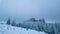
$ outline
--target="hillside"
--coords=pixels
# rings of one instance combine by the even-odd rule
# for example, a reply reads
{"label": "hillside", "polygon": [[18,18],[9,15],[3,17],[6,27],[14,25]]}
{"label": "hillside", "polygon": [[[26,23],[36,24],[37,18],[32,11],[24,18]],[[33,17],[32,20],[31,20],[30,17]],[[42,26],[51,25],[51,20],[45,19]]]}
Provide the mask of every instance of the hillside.
{"label": "hillside", "polygon": [[39,31],[40,32],[33,30],[29,30],[31,29],[26,30],[25,28],[17,27],[16,27],[9,25],[4,24],[0,24],[0,34],[47,34],[47,33]]}

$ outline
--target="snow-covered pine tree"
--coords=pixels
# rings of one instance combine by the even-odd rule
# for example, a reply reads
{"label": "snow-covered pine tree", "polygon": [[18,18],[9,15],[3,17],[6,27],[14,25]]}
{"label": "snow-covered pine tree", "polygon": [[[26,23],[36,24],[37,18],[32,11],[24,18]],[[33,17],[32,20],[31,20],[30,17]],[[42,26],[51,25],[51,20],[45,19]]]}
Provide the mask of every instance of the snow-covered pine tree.
{"label": "snow-covered pine tree", "polygon": [[7,29],[9,30],[9,25],[11,24],[10,19],[10,17],[9,17],[6,24],[8,25]]}
{"label": "snow-covered pine tree", "polygon": [[13,20],[11,24],[12,26],[16,26],[16,22]]}
{"label": "snow-covered pine tree", "polygon": [[6,24],[10,25],[10,17],[9,17]]}
{"label": "snow-covered pine tree", "polygon": [[35,18],[32,18],[29,20],[35,22],[36,21]]}
{"label": "snow-covered pine tree", "polygon": [[56,34],[60,34],[59,30],[58,29],[58,24],[56,22],[53,27],[54,29],[54,33]]}
{"label": "snow-covered pine tree", "polygon": [[19,23],[15,26],[20,27],[22,27],[22,25],[23,24]]}

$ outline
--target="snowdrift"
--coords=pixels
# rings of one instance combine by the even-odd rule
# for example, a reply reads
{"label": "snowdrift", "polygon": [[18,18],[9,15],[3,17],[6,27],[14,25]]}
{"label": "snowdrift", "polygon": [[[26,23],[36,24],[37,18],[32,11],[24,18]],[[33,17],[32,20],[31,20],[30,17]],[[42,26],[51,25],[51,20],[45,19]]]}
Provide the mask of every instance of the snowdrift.
{"label": "snowdrift", "polygon": [[25,28],[18,27],[14,27],[10,25],[2,24],[0,24],[0,34],[47,34],[47,33],[39,31],[31,30],[30,29],[26,30]]}

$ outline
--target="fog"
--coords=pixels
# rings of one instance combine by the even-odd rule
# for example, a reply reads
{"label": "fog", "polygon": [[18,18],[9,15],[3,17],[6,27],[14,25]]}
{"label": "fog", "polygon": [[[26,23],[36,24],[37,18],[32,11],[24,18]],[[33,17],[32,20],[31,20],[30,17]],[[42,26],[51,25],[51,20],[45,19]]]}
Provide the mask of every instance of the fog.
{"label": "fog", "polygon": [[33,18],[32,17],[37,19],[44,18],[48,20],[60,21],[60,0],[0,0],[0,20],[7,20],[10,15],[11,20],[12,19],[16,19],[18,21],[28,20],[29,18]]}

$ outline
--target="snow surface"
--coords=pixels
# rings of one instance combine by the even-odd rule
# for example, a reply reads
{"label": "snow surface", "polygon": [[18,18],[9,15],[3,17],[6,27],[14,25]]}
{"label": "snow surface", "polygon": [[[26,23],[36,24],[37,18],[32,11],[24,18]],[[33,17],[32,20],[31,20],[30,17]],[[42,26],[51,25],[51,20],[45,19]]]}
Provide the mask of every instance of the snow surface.
{"label": "snow surface", "polygon": [[28,29],[28,30],[24,28],[11,26],[12,25],[0,24],[0,34],[47,34],[47,33],[39,31],[32,30]]}

